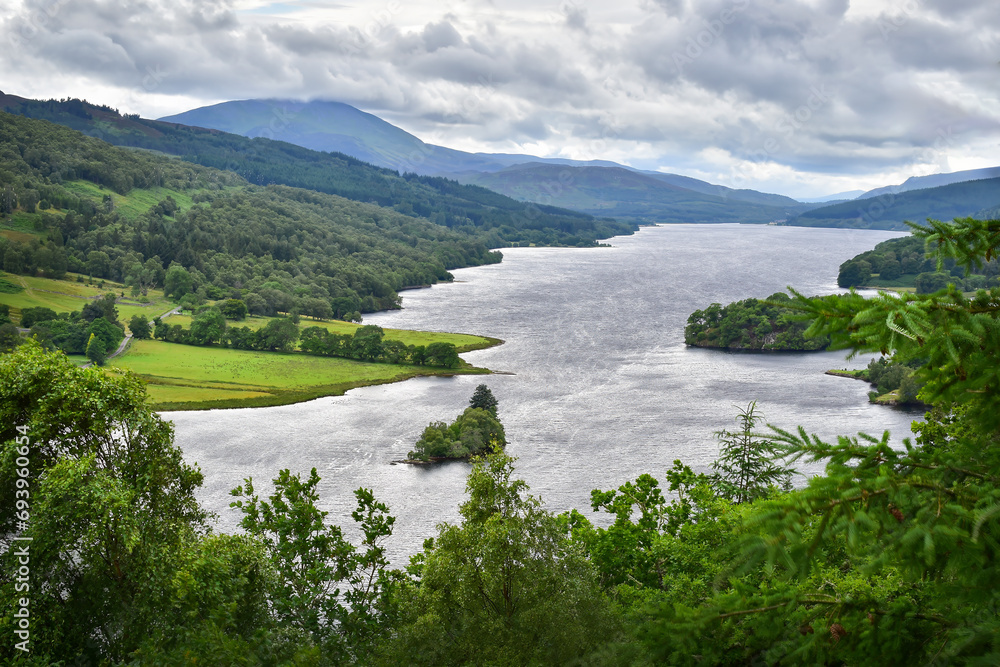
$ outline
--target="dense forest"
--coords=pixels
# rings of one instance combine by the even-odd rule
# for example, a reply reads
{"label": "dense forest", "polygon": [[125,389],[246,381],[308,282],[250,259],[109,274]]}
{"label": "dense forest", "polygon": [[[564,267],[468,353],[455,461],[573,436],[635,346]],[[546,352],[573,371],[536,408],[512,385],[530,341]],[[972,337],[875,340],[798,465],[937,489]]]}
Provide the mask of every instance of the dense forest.
{"label": "dense forest", "polygon": [[951,258],[944,259],[939,270],[936,260],[925,255],[923,240],[912,235],[881,242],[872,250],[861,253],[840,265],[837,284],[841,287],[869,286],[876,287],[914,287],[919,293],[931,293],[943,288],[949,283],[964,291],[972,291],[996,284],[1000,271],[1000,261],[995,257],[987,258],[980,264],[965,268]]}
{"label": "dense forest", "polygon": [[462,185],[450,179],[403,173],[371,165],[343,154],[314,151],[283,142],[250,137],[121,115],[115,110],[76,100],[30,100],[2,95],[8,112],[62,124],[115,145],[149,149],[180,157],[186,161],[238,174],[252,185],[279,184],[337,195],[356,201],[390,207],[407,216],[423,218],[469,236],[493,248],[514,244],[593,246],[598,239],[633,232],[635,225],[549,206],[524,203],[475,185]]}
{"label": "dense forest", "polygon": [[764,300],[748,299],[723,306],[715,302],[705,309],[696,311],[689,316],[685,330],[685,343],[690,346],[746,350],[795,351],[824,350],[830,342],[826,337],[808,338],[804,336],[808,324],[797,317],[798,312],[783,306],[791,302],[787,294],[777,292]]}
{"label": "dense forest", "polygon": [[54,124],[0,113],[0,215],[31,241],[0,238],[0,250],[4,271],[60,278],[68,271],[134,284],[140,290],[162,285],[169,296],[180,299],[189,294],[197,302],[239,294],[254,315],[296,310],[305,315],[346,318],[349,314],[398,307],[400,288],[451,279],[447,269],[500,261],[501,256],[475,237],[379,206],[287,186],[251,186],[236,175],[153,154],[118,148]]}
{"label": "dense forest", "polygon": [[[752,401],[737,413],[735,427],[717,431],[718,458],[701,473],[679,461],[659,479],[648,473],[613,490],[594,489],[590,508],[607,521],[591,520],[578,509],[556,516],[516,477],[515,460],[498,451],[474,461],[456,521],[443,522],[403,570],[390,566],[384,547],[396,520],[368,488],[356,490],[354,543],[320,506],[319,476],[276,471],[270,495],[249,478],[230,492],[241,533],[219,533],[195,496],[203,477],[175,447],[172,426],[150,411],[140,379],[77,367],[31,340],[0,360],[0,611],[11,630],[0,657],[10,664],[429,665],[486,664],[495,665],[998,664],[1000,658],[1000,369],[994,359],[1000,344],[1000,285],[969,299],[961,293],[795,296],[790,306],[812,318],[809,333],[829,336],[832,347],[866,353],[892,349],[899,364],[927,360],[913,371],[930,410],[902,449],[888,436],[843,436],[833,443],[807,433],[766,428]],[[1000,223],[969,220],[920,228],[918,234],[934,252],[970,266],[996,253]],[[825,473],[788,485],[798,460],[825,462]]]}

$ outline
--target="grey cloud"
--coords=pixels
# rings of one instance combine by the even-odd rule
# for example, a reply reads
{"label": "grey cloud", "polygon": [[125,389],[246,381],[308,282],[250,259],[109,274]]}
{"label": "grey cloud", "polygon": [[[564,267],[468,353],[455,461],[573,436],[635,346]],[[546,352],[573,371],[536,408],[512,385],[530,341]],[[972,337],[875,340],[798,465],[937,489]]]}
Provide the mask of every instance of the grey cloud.
{"label": "grey cloud", "polygon": [[572,5],[567,4],[564,9],[565,21],[567,27],[588,34],[589,30],[587,23],[587,14],[585,9]]}
{"label": "grey cloud", "polygon": [[[454,16],[431,4],[416,27],[399,20],[352,26],[329,7],[331,20],[308,22],[239,13],[232,2],[75,0],[29,0],[18,13],[0,20],[0,40],[19,46],[0,53],[3,71],[40,80],[65,71],[83,80],[130,89],[159,71],[155,93],[217,100],[266,97],[337,99],[399,120],[411,131],[434,132],[436,143],[460,143],[466,139],[509,147],[510,142],[571,142],[583,152],[641,147],[679,165],[709,146],[738,157],[754,156],[769,137],[778,143],[767,157],[791,168],[818,173],[875,173],[919,159],[942,142],[941,131],[955,149],[998,141],[1000,117],[996,110],[1000,52],[1000,12],[980,0],[920,0],[908,14],[905,1],[878,17],[853,17],[847,0],[643,0],[630,28],[593,19],[617,9],[611,2],[553,4],[546,25],[528,26],[507,18],[496,6],[478,15],[472,3],[453,6]],[[832,92],[829,100],[809,106],[816,87]],[[538,10],[522,1],[518,12]]]}
{"label": "grey cloud", "polygon": [[446,21],[444,21],[434,24],[428,24],[424,29],[422,35],[423,43],[427,52],[433,52],[439,49],[450,47],[458,47],[464,43],[462,37],[454,27]]}
{"label": "grey cloud", "polygon": [[654,2],[668,14],[673,16],[677,16],[684,13],[686,9],[686,0],[654,0]]}

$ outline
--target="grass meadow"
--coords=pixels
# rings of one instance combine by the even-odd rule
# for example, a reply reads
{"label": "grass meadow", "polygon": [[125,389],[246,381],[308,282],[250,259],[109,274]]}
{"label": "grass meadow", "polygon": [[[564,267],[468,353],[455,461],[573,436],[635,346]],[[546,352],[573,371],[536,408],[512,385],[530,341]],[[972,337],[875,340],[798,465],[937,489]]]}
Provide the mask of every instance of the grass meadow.
{"label": "grass meadow", "polygon": [[332,357],[321,357],[296,353],[261,352],[215,347],[200,347],[150,340],[134,341],[127,353],[108,362],[109,368],[130,371],[145,379],[153,407],[158,410],[175,410],[265,406],[292,403],[328,395],[340,395],[352,388],[398,381],[424,375],[482,374],[490,371],[466,365],[453,369],[362,362]]}

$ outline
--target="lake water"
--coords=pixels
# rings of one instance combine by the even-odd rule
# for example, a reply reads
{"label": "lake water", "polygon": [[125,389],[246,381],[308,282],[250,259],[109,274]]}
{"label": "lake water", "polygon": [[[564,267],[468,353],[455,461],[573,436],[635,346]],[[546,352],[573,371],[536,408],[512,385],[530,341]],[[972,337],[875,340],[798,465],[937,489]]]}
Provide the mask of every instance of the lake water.
{"label": "lake water", "polygon": [[[506,249],[502,264],[454,271],[456,283],[403,292],[403,310],[367,315],[364,322],[389,327],[476,333],[506,340],[502,346],[462,355],[470,363],[511,374],[421,379],[353,390],[344,395],[283,407],[163,414],[176,424],[176,443],[206,474],[200,499],[220,516],[219,528],[232,531],[239,517],[229,508],[229,490],[251,475],[263,492],[282,467],[305,473],[315,466],[322,477],[322,505],[349,535],[355,488],[370,487],[398,519],[388,550],[397,566],[418,549],[440,521],[457,521],[469,465],[460,461],[427,468],[390,463],[404,457],[429,421],[450,421],[466,407],[477,383],[486,383],[496,396],[518,473],[554,512],[577,508],[593,518],[589,503],[591,489],[611,489],[646,472],[661,479],[676,458],[703,472],[717,455],[716,430],[735,427],[736,408],[754,400],[768,422],[789,430],[801,425],[823,437],[888,430],[899,443],[920,414],[868,404],[866,383],[824,375],[827,368],[863,368],[869,357],[846,361],[842,352],[794,354],[737,354],[685,347],[682,332],[689,314],[712,303],[767,296],[790,285],[807,294],[835,293],[838,265],[897,233],[870,231],[734,225],[680,225],[645,228],[633,236],[612,238],[610,249]],[[806,476],[822,471],[815,467],[800,469]]]}

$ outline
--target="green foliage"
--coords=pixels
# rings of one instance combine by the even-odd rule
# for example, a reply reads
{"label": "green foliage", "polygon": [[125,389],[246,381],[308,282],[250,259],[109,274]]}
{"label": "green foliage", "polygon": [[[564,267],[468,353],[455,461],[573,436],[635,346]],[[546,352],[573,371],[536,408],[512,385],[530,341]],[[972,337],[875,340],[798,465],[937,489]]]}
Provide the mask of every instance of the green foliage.
{"label": "green foliage", "polygon": [[182,266],[178,264],[173,264],[166,270],[164,281],[164,292],[165,296],[181,299],[192,290],[193,280],[189,272]]}
{"label": "green foliage", "polygon": [[607,512],[616,518],[609,528],[596,528],[581,514],[574,509],[568,516],[574,539],[583,544],[589,557],[596,567],[605,586],[619,589],[619,595],[630,596],[633,588],[654,590],[672,586],[671,580],[680,574],[661,550],[665,540],[679,538],[707,512],[704,518],[718,514],[712,508],[723,507],[717,501],[708,476],[695,473],[679,461],[674,461],[673,467],[667,471],[668,491],[677,497],[668,504],[658,481],[648,473],[611,491],[592,490],[591,505],[593,510]]}
{"label": "green foliage", "polygon": [[0,324],[0,352],[6,352],[18,346],[22,340],[17,327],[8,321]]}
{"label": "green foliage", "polygon": [[0,276],[0,293],[13,294],[21,292],[24,288],[20,285]]}
{"label": "green foliage", "polygon": [[199,310],[192,322],[188,334],[188,342],[197,345],[209,345],[222,341],[225,335],[227,325],[223,315],[218,308],[213,306]]}
{"label": "green foliage", "polygon": [[461,362],[456,349],[453,344],[445,342],[437,342],[427,345],[424,354],[424,363],[430,365],[452,368],[457,367]]}
{"label": "green foliage", "polygon": [[[194,292],[217,300],[237,289],[261,296],[269,315],[292,310],[320,318],[398,307],[398,289],[450,279],[449,268],[497,262],[502,257],[488,246],[501,244],[491,235],[486,243],[474,230],[471,235],[369,203],[373,198],[358,191],[358,201],[283,186],[248,187],[240,177],[156,155],[116,148],[55,125],[0,113],[0,185],[13,182],[15,190],[44,190],[60,214],[38,214],[39,227],[47,238],[41,245],[10,242],[3,255],[8,271],[31,274],[70,269],[125,282],[137,295],[162,282],[166,295],[179,300]],[[142,194],[167,187],[188,203],[161,197],[127,211],[107,204],[115,201],[94,184],[105,184],[138,201]]]}
{"label": "green foliage", "polygon": [[739,408],[736,420],[739,427],[736,431],[722,430],[715,433],[720,445],[719,457],[712,464],[713,471],[712,484],[719,496],[735,503],[746,503],[768,496],[771,488],[777,486],[787,490],[791,488],[790,479],[792,471],[774,461],[778,451],[774,442],[753,432],[762,418],[756,411],[756,402],[750,402],[746,408]]}
{"label": "green foliage", "polygon": [[486,410],[496,415],[498,406],[498,402],[491,391],[488,386],[484,384],[480,384],[476,388],[469,402],[471,407]]}
{"label": "green foliage", "polygon": [[270,321],[257,332],[257,349],[286,352],[291,351],[299,337],[299,328],[287,318],[278,318]]}
{"label": "green foliage", "polygon": [[935,272],[928,272],[917,275],[915,279],[915,286],[918,293],[929,294],[946,288],[948,284],[956,282],[949,273],[937,271]]}
{"label": "green foliage", "polygon": [[[143,383],[133,376],[113,376],[96,369],[78,369],[63,354],[45,353],[37,343],[30,341],[0,359],[0,528],[8,536],[20,533],[14,491],[26,487],[30,496],[30,578],[32,654],[82,663],[123,662],[161,621],[164,610],[155,606],[164,585],[172,579],[170,564],[205,517],[193,496],[202,474],[184,463],[180,452],[172,443],[172,427],[148,410]],[[1,547],[0,612],[9,619],[19,595],[15,590],[17,559],[10,556],[17,543],[5,539]],[[11,641],[0,644],[0,659],[7,663],[15,657]],[[17,461],[19,456],[30,459],[25,478]],[[17,479],[27,480],[27,487],[18,486]]]}
{"label": "green foliage", "polygon": [[116,349],[124,337],[124,333],[121,327],[113,324],[103,317],[98,317],[93,320],[87,328],[86,332],[89,342],[89,336],[94,335],[101,341],[106,352],[110,353]]}
{"label": "green foliage", "polygon": [[267,598],[277,623],[288,633],[286,639],[292,646],[303,641],[310,642],[320,650],[323,664],[340,664],[346,660],[357,661],[365,654],[365,647],[387,628],[380,627],[380,610],[393,583],[383,543],[391,534],[395,519],[389,515],[387,506],[376,501],[370,489],[359,489],[355,494],[359,503],[352,516],[359,525],[363,538],[360,550],[345,540],[340,527],[326,524],[327,512],[317,509],[319,477],[314,467],[306,481],[284,469],[274,481],[274,491],[267,501],[257,497],[251,478],[230,493],[239,499],[230,504],[242,512],[241,528],[261,541],[277,576],[268,583]]}
{"label": "green foliage", "polygon": [[401,617],[392,642],[383,653],[384,664],[440,665],[445,664],[523,665],[568,664],[586,657],[600,644],[614,638],[617,630],[609,606],[597,588],[592,568],[575,545],[566,536],[562,521],[542,508],[540,500],[527,494],[527,484],[513,478],[513,460],[499,452],[475,461],[466,486],[470,498],[460,506],[461,524],[441,524],[437,538],[426,543],[424,552],[413,559],[410,570],[418,581],[405,583],[397,599]]}
{"label": "green foliage", "polygon": [[[995,282],[1000,272],[1000,263],[995,258],[974,267],[967,273],[958,266],[954,258],[944,257],[941,266],[942,272],[935,272],[937,262],[925,254],[924,241],[920,236],[910,235],[881,242],[872,250],[861,253],[841,265],[838,280],[839,287],[851,287],[863,285],[878,287],[916,287],[919,292],[930,293],[945,287],[948,282],[954,283],[958,288],[969,291],[984,287],[991,281]],[[859,270],[863,270],[863,275],[858,274]]]}
{"label": "green foliage", "polygon": [[[795,306],[815,319],[809,329],[810,335],[829,335],[834,349],[848,348],[857,352],[894,352],[894,360],[903,363],[919,360],[926,361],[913,375],[924,384],[923,394],[929,403],[969,404],[973,413],[970,417],[983,420],[992,427],[1000,423],[1000,368],[994,362],[994,351],[1000,348],[1000,325],[997,314],[1000,309],[1000,287],[994,287],[967,298],[953,288],[933,295],[902,294],[894,295],[882,293],[868,300],[854,293],[808,299],[796,293]],[[965,268],[995,257],[999,222],[969,219],[948,224],[933,222],[928,227],[914,226],[915,234],[935,249],[940,262],[949,256]]]}
{"label": "green foliage", "polygon": [[[376,325],[366,325],[356,329],[353,335],[334,333],[323,327],[314,326],[305,328],[301,333],[300,347],[305,353],[323,356],[340,357],[372,362],[384,362],[396,364],[409,363],[416,365],[429,365],[451,368],[460,364],[457,349],[453,343],[439,342],[424,346],[407,345],[395,340],[384,340],[384,331]],[[230,346],[239,347],[244,339],[250,340],[252,335],[248,330],[230,337]]]}
{"label": "green foliage", "polygon": [[239,299],[228,299],[218,306],[225,318],[240,321],[246,318],[248,311],[246,303]]}
{"label": "green foliage", "polygon": [[31,308],[23,308],[21,311],[20,326],[23,328],[31,328],[35,323],[53,320],[57,318],[57,314],[52,310],[46,307],[35,307]]}
{"label": "green foliage", "polygon": [[786,306],[790,301],[786,294],[776,293],[765,300],[751,299],[731,303],[724,307],[719,304],[712,304],[704,310],[697,310],[689,316],[685,330],[685,343],[692,346],[755,350],[823,350],[829,342],[825,337],[808,338],[804,335],[808,325],[796,316],[796,312]]}
{"label": "green foliage", "polygon": [[81,311],[81,318],[89,322],[102,317],[112,324],[118,325],[118,313],[116,305],[116,297],[112,294],[106,294],[101,297],[87,303]]}
{"label": "green foliage", "polygon": [[[795,305],[815,318],[810,332],[830,334],[833,346],[859,351],[892,351],[897,361],[930,360],[914,371],[915,378],[926,383],[920,397],[939,405],[917,429],[918,442],[904,441],[904,448],[893,447],[888,436],[841,437],[833,444],[811,435],[774,429],[773,439],[791,460],[826,461],[826,475],[811,478],[806,487],[774,499],[753,502],[740,538],[740,554],[724,577],[734,584],[692,609],[659,608],[658,642],[686,648],[675,637],[691,637],[687,646],[716,646],[706,640],[738,621],[743,633],[742,646],[764,661],[860,664],[887,654],[901,664],[991,664],[1000,659],[1000,620],[996,588],[1000,525],[1000,420],[997,416],[996,367],[991,351],[997,349],[999,287],[968,300],[953,289],[933,295],[880,295],[867,300],[854,293],[809,299],[798,295]],[[967,220],[913,227],[941,262],[947,256],[966,266],[991,259],[996,254],[999,222]]]}
{"label": "green foliage", "polygon": [[863,260],[857,261],[852,260],[841,265],[838,275],[838,286],[843,287],[854,287],[868,285],[871,281],[871,264]]}
{"label": "green foliage", "polygon": [[[117,145],[145,148],[181,157],[185,161],[239,174],[255,185],[279,184],[330,194],[365,203],[372,202],[387,210],[407,211],[409,219],[433,220],[475,243],[483,242],[485,247],[498,247],[513,244],[595,245],[596,240],[635,231],[637,226],[549,206],[530,204],[515,200],[482,187],[461,184],[446,178],[404,174],[371,165],[343,154],[313,151],[286,143],[260,138],[251,139],[237,135],[142,119],[126,119],[109,114],[103,118],[117,130],[109,132],[93,122],[58,108],[61,103],[29,101],[10,111],[30,116],[45,118],[102,138]],[[463,252],[460,243],[443,249],[443,254],[454,255]],[[412,282],[405,285],[429,284],[425,282]]]}
{"label": "green foliage", "polygon": [[129,329],[135,339],[144,340],[151,338],[152,330],[146,316],[137,314],[131,317],[129,321]]}
{"label": "green foliage", "polygon": [[87,345],[85,351],[87,358],[97,366],[103,366],[107,358],[107,347],[103,339],[94,333],[90,333]]}
{"label": "green foliage", "polygon": [[502,450],[506,445],[505,430],[493,411],[469,407],[449,425],[443,422],[433,422],[427,427],[415,444],[415,449],[408,454],[408,459],[419,460],[466,458]]}

